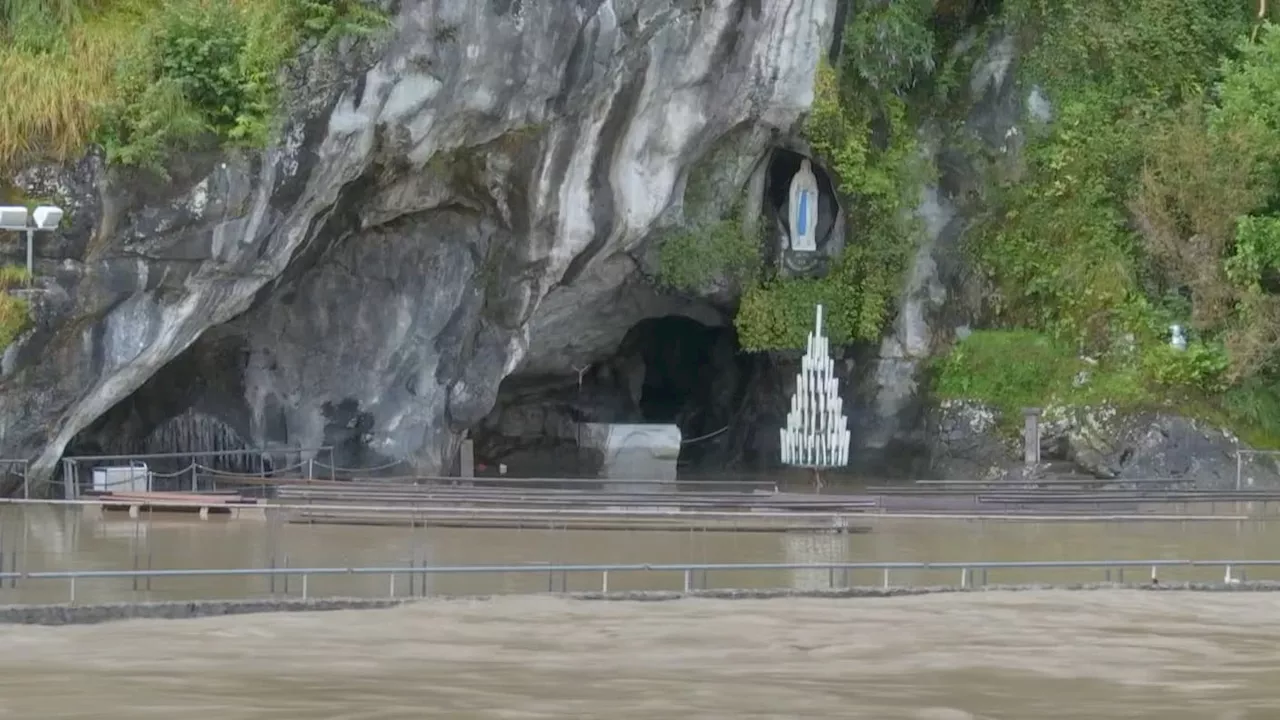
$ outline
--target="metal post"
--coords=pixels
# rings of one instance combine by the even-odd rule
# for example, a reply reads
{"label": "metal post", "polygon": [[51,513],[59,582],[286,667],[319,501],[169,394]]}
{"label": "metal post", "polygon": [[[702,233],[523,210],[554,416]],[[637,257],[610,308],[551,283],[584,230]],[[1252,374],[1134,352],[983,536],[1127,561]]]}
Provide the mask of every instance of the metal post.
{"label": "metal post", "polygon": [[389,574],[389,597],[394,598],[396,597],[396,574],[393,572]]}
{"label": "metal post", "polygon": [[691,589],[692,575],[690,570],[684,570],[684,592],[688,593]]}
{"label": "metal post", "polygon": [[78,468],[77,461],[70,459],[63,459],[63,474],[64,498],[68,500],[75,500],[78,496]]}
{"label": "metal post", "polygon": [[1236,455],[1236,491],[1240,491],[1242,488],[1242,455],[1241,450],[1237,446]]}
{"label": "metal post", "polygon": [[475,472],[474,442],[470,439],[466,439],[461,442],[460,461],[460,477],[467,478],[475,478]]}
{"label": "metal post", "polygon": [[[135,517],[135,528],[132,545],[132,555],[133,565],[132,569],[136,572],[139,568],[139,547],[140,517]],[[138,590],[138,578],[136,574],[131,577],[132,585],[132,590],[135,594]]]}
{"label": "metal post", "polygon": [[308,574],[303,573],[302,578],[302,583],[301,594],[303,599],[306,600],[308,597]]}
{"label": "metal post", "polygon": [[602,572],[602,578],[601,593],[609,593],[609,573],[607,569]]}
{"label": "metal post", "polygon": [[1025,408],[1023,412],[1024,416],[1024,461],[1026,465],[1032,466],[1040,464],[1040,435],[1039,420],[1041,413],[1040,408]]}
{"label": "metal post", "polygon": [[34,257],[33,253],[34,237],[34,229],[30,228],[26,230],[26,266],[28,277],[33,279],[34,275]]}
{"label": "metal post", "polygon": [[890,571],[888,567],[883,570],[883,588],[890,588]]}
{"label": "metal post", "polygon": [[74,576],[69,579],[70,581],[70,595],[69,600],[70,604],[76,604],[76,579]]}
{"label": "metal post", "polygon": [[[286,572],[283,576],[283,592],[287,597],[289,594],[289,573]],[[285,569],[289,569],[290,561],[289,556],[286,552],[283,559],[283,566]]]}

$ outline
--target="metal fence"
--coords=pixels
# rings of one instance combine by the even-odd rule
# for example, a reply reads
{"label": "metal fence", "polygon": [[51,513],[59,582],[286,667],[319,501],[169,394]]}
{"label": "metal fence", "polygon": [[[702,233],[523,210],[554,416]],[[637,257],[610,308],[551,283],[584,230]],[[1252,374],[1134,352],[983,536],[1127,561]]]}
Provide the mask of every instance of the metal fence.
{"label": "metal fence", "polygon": [[[224,476],[231,478],[308,477],[334,477],[333,448],[329,446],[307,447],[256,448],[214,451],[175,453],[66,456],[61,460],[55,487],[60,486],[63,499],[76,499],[87,491],[117,489],[122,485],[134,490],[193,491],[208,489],[212,486],[211,477]],[[45,487],[33,487],[24,479],[23,498],[45,495]],[[116,477],[117,471],[125,471],[123,482]]]}
{"label": "metal fence", "polygon": [[1249,489],[1255,487],[1258,475],[1264,478],[1272,478],[1280,474],[1280,451],[1271,450],[1236,449],[1236,490]]}
{"label": "metal fence", "polygon": [[[605,564],[485,565],[451,566],[291,567],[207,569],[74,570],[25,572],[0,572],[0,587],[16,587],[18,581],[68,580],[68,602],[76,603],[77,581],[96,579],[133,579],[135,592],[141,579],[149,587],[152,578],[229,577],[263,577],[271,580],[271,594],[276,595],[277,579],[283,579],[283,594],[289,595],[289,578],[299,579],[301,598],[310,598],[309,581],[311,577],[384,575],[388,577],[387,598],[407,597],[414,594],[413,578],[420,578],[424,596],[427,576],[446,575],[476,575],[539,574],[547,576],[547,592],[568,592],[568,575],[585,573],[599,574],[599,592],[609,593],[611,573],[682,573],[684,592],[715,589],[709,581],[711,572],[782,570],[827,571],[829,589],[850,588],[850,573],[857,571],[880,571],[882,588],[905,587],[892,585],[893,571],[957,571],[957,587],[968,589],[990,586],[989,573],[1000,570],[1095,569],[1102,572],[1099,581],[1125,583],[1125,569],[1149,572],[1149,582],[1157,583],[1160,569],[1203,568],[1224,570],[1224,584],[1246,581],[1248,568],[1280,566],[1280,560],[1161,560],[960,562],[775,563]],[[397,578],[409,579],[409,592],[397,593]]]}

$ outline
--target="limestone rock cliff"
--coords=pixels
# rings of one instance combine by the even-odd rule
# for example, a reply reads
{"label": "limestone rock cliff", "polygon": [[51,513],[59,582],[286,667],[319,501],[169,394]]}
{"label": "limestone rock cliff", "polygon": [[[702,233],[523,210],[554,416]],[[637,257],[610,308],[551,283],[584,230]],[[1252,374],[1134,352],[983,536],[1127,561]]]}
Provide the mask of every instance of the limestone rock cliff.
{"label": "limestone rock cliff", "polygon": [[629,327],[646,318],[685,314],[724,324],[711,306],[657,292],[637,275],[646,244],[677,213],[690,168],[714,146],[728,144],[742,174],[730,183],[740,188],[777,133],[788,133],[811,103],[815,69],[830,43],[837,0],[493,0],[470,3],[404,0],[394,12],[394,32],[374,45],[348,43],[336,58],[306,62],[291,80],[293,103],[279,141],[263,154],[186,157],[163,187],[108,169],[93,155],[70,167],[31,167],[11,179],[30,194],[57,197],[72,216],[69,229],[37,247],[37,326],[5,352],[0,380],[0,457],[31,457],[33,477],[47,478],[74,439],[93,451],[171,450],[180,439],[184,445],[270,447],[335,445],[339,461],[362,466],[406,457],[421,473],[447,471],[462,433],[491,413],[503,377],[588,363],[619,346]]}

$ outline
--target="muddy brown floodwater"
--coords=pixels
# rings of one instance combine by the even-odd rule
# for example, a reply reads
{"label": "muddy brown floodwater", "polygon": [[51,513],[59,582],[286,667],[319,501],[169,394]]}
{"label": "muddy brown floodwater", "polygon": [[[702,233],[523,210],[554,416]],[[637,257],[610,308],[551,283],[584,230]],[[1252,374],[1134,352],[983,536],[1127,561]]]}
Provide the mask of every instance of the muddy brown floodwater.
{"label": "muddy brown floodwater", "polygon": [[431,602],[394,609],[123,622],[71,627],[0,626],[0,717],[123,720],[152,718],[386,720],[434,718],[473,719],[838,718],[893,720],[1160,718],[1164,720],[1238,720],[1280,717],[1280,597],[1270,593],[1086,592],[988,592],[884,599],[685,600],[661,603],[575,601],[544,596]]}

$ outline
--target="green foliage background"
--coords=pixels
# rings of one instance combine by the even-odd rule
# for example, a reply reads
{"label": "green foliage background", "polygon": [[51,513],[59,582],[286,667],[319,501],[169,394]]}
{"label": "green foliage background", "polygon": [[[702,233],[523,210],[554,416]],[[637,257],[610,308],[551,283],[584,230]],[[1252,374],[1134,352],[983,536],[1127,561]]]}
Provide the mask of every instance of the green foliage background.
{"label": "green foliage background", "polygon": [[[965,246],[983,298],[979,328],[936,362],[934,391],[941,397],[982,401],[1007,410],[1026,405],[1106,404],[1129,409],[1164,409],[1222,421],[1257,445],[1280,446],[1280,32],[1259,16],[1258,0],[1005,0],[972,47],[980,53],[993,32],[1012,32],[1018,45],[1020,94],[1039,88],[1052,104],[1052,120],[1020,123],[1024,145],[1014,168],[1005,157],[990,156],[977,225],[966,236]],[[750,351],[800,348],[816,302],[826,304],[834,342],[876,341],[883,332],[921,229],[911,216],[931,169],[923,165],[916,130],[929,116],[957,129],[974,56],[951,52],[963,29],[951,20],[971,14],[977,3],[964,1],[889,0],[858,6],[845,29],[838,65],[820,68],[805,133],[851,215],[845,252],[821,279],[782,279],[759,261],[757,239],[731,241],[736,220],[687,232],[664,248],[664,273],[686,289],[720,273],[738,276],[745,286],[736,320],[741,344]],[[1169,325],[1186,327],[1191,342],[1184,353],[1169,348]]]}
{"label": "green foliage background", "polygon": [[[967,245],[988,286],[987,330],[970,336],[939,362],[936,390],[944,397],[978,399],[998,406],[1101,403],[1134,408],[1163,408],[1225,422],[1256,445],[1280,444],[1280,387],[1277,362],[1280,337],[1280,32],[1257,18],[1258,4],[1249,0],[1007,0],[1004,20],[1022,31],[1024,59],[1020,70],[1023,87],[1040,86],[1053,103],[1054,116],[1049,126],[1031,127],[1021,174],[993,189],[993,206]],[[1189,328],[1190,344],[1186,353],[1170,349],[1168,326],[1174,322]]]}

